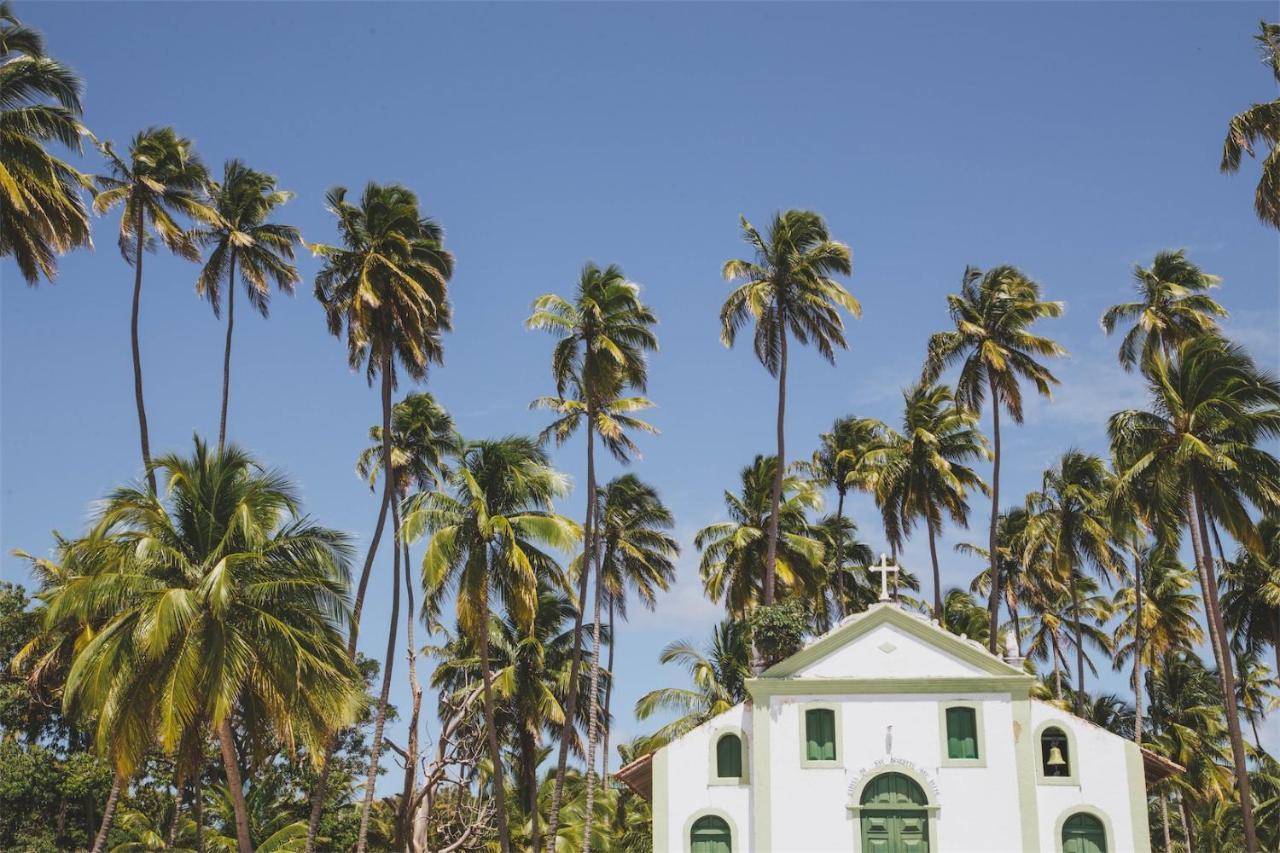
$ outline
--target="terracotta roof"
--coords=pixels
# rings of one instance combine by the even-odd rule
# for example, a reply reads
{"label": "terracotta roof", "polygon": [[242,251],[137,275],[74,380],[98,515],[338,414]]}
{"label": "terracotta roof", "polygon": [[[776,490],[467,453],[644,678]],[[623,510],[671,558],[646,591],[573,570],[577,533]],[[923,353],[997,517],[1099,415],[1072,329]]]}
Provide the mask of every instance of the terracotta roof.
{"label": "terracotta roof", "polygon": [[649,753],[638,758],[621,767],[613,774],[615,778],[623,782],[636,793],[648,802],[652,802],[652,762],[653,754]]}
{"label": "terracotta roof", "polygon": [[1185,768],[1178,764],[1145,748],[1140,747],[1143,761],[1145,779],[1148,786],[1153,785],[1171,776],[1185,772]]}

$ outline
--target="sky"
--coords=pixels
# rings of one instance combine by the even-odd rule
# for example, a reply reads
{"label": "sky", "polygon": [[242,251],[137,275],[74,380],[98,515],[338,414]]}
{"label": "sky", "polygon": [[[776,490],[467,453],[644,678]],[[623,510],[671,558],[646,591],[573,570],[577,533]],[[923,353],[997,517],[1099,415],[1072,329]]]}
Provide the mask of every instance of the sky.
{"label": "sky", "polygon": [[[1131,269],[1163,249],[1180,248],[1221,279],[1228,331],[1269,368],[1280,368],[1280,261],[1276,236],[1252,214],[1256,161],[1229,177],[1217,172],[1224,130],[1232,114],[1276,92],[1250,38],[1273,3],[431,4],[17,3],[17,14],[45,33],[50,51],[84,76],[87,126],[120,149],[144,126],[173,125],[216,172],[232,156],[277,176],[296,196],[280,213],[312,242],[337,239],[322,197],[330,187],[399,181],[417,192],[456,255],[454,332],[445,339],[445,363],[424,382],[471,438],[537,432],[548,420],[527,403],[551,390],[549,337],[523,329],[532,299],[545,292],[571,293],[583,262],[619,263],[661,318],[648,388],[661,436],[645,437],[633,471],[657,487],[675,514],[682,550],[677,581],[652,615],[637,607],[617,638],[616,744],[653,728],[630,713],[640,694],[688,679],[656,658],[671,640],[706,642],[722,610],[701,595],[694,532],[723,517],[723,495],[756,453],[773,452],[775,385],[745,345],[729,351],[717,339],[723,261],[743,255],[738,216],[760,223],[787,207],[818,210],[854,254],[850,289],[865,307],[834,367],[794,346],[786,416],[789,453],[807,456],[835,417],[852,414],[899,422],[902,388],[917,378],[928,334],[948,327],[945,303],[967,265],[1017,264],[1068,308],[1041,329],[1071,351],[1052,366],[1062,383],[1051,400],[1029,402],[1024,426],[1004,429],[1003,503],[1016,504],[1066,448],[1104,452],[1107,415],[1144,402],[1140,381],[1122,371],[1097,319],[1108,305],[1131,298]],[[128,340],[132,273],[115,248],[116,213],[94,219],[95,248],[62,259],[57,285],[27,288],[8,259],[0,267],[0,577],[28,581],[14,548],[47,555],[54,531],[78,533],[108,489],[141,476]],[[377,392],[346,364],[345,344],[329,335],[311,288],[320,261],[304,255],[297,295],[275,295],[269,321],[240,311],[236,328],[229,435],[298,483],[307,513],[367,546],[378,506],[353,464],[380,412]],[[223,326],[194,294],[197,265],[160,254],[146,257],[140,337],[153,450],[189,452],[193,433],[216,438]],[[975,494],[969,531],[948,527],[940,544],[944,585],[967,585],[981,561],[952,552],[956,542],[982,541],[990,503]],[[381,551],[361,632],[361,650],[379,658],[386,641],[390,555]],[[584,449],[578,440],[555,451],[555,462],[580,487],[557,507],[576,518],[583,511]],[[875,551],[885,550],[870,503],[853,498],[848,507]],[[927,542],[919,535],[901,559],[918,572],[928,568]],[[406,679],[397,676],[391,701],[407,708]],[[1103,673],[1106,689],[1125,691],[1123,677]],[[82,168],[98,172],[102,160],[89,153]],[[622,470],[606,460],[602,478]]]}

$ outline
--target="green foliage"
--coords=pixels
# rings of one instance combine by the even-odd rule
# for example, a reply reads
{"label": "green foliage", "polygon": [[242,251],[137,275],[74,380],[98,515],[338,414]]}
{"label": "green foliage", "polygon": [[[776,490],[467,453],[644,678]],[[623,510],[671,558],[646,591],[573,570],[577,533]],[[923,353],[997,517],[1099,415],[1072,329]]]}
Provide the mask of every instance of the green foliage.
{"label": "green foliage", "polygon": [[766,665],[771,665],[799,651],[803,646],[803,641],[810,624],[809,612],[799,598],[789,598],[775,605],[758,605],[749,614],[748,619],[753,645]]}

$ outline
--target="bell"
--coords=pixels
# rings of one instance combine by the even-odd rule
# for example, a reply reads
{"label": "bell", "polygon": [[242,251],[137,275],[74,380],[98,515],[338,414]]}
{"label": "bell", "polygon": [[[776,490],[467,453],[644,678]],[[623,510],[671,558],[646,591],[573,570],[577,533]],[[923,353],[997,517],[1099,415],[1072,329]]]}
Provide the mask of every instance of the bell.
{"label": "bell", "polygon": [[1059,746],[1055,745],[1050,748],[1048,761],[1046,763],[1048,767],[1065,767],[1067,763],[1064,758],[1061,750]]}

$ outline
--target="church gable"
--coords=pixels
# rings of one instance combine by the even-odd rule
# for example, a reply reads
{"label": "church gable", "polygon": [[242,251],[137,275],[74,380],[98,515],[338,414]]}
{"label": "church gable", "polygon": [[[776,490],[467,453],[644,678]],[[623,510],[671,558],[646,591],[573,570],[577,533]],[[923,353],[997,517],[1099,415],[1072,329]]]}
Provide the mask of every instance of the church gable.
{"label": "church gable", "polygon": [[976,643],[956,636],[920,616],[908,612],[893,604],[877,604],[864,613],[847,618],[841,625],[807,645],[803,650],[771,667],[762,674],[766,678],[928,678],[983,677],[993,675],[1023,675],[1022,671],[1004,662]]}

